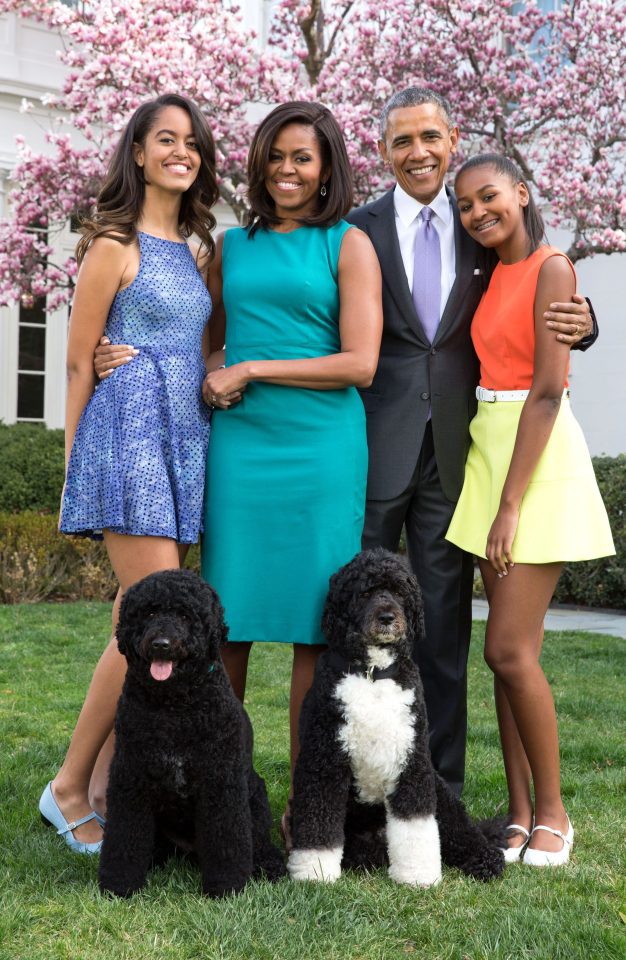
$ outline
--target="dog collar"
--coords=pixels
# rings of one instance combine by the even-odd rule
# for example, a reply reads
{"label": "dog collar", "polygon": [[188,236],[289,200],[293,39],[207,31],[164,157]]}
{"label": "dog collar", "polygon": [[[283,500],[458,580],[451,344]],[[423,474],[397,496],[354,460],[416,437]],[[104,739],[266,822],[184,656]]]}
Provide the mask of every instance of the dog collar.
{"label": "dog collar", "polygon": [[374,666],[368,667],[365,663],[351,660],[335,651],[329,651],[328,656],[328,664],[342,673],[359,675],[364,676],[373,681],[395,677],[398,673],[399,669],[399,664],[396,659],[389,667],[383,668]]}

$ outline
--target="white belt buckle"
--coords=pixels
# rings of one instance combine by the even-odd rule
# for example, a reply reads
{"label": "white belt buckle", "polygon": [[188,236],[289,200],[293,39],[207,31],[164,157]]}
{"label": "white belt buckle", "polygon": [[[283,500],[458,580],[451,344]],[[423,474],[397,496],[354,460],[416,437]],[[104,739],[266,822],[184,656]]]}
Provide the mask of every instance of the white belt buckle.
{"label": "white belt buckle", "polygon": [[476,390],[476,396],[479,401],[492,403],[496,401],[496,392],[479,386]]}

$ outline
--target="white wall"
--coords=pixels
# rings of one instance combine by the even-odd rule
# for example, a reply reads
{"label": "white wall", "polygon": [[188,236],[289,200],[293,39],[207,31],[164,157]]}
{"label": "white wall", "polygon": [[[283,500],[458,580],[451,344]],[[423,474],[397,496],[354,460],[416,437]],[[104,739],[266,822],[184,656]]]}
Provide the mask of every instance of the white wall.
{"label": "white wall", "polygon": [[[45,133],[50,127],[50,114],[40,103],[41,94],[60,89],[64,72],[56,53],[60,45],[60,39],[41,24],[21,20],[14,14],[0,16],[0,216],[7,216],[7,195],[10,185],[9,176],[16,159],[15,136],[21,133],[34,150],[46,151]],[[47,321],[44,393],[45,419],[49,426],[62,426],[64,414],[64,354],[68,310],[63,309],[50,314]],[[0,308],[0,420],[10,423],[15,421],[17,412],[18,324],[19,307]],[[53,239],[59,256],[65,258],[73,243],[68,230]],[[22,97],[31,100],[35,106],[29,114],[20,112]]]}
{"label": "white wall", "polygon": [[[592,455],[626,453],[626,253],[607,254],[577,262],[578,291],[591,299],[599,323],[600,335],[593,347],[583,353],[572,351],[570,384],[572,409],[582,427]],[[548,232],[550,242],[565,251],[570,243],[570,236],[563,231],[552,230]]]}

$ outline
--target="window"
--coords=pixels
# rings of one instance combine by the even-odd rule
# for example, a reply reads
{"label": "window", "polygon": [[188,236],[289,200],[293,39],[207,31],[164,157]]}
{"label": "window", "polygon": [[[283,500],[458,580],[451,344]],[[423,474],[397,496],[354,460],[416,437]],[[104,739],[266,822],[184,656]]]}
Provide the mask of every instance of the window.
{"label": "window", "polygon": [[45,297],[32,300],[25,294],[20,304],[18,326],[18,372],[17,419],[43,421],[44,414],[45,361],[46,349],[46,324]]}
{"label": "window", "polygon": [[[551,38],[551,30],[549,26],[543,26],[535,35],[531,43],[530,47],[533,58],[536,62],[541,63],[544,58],[543,44],[548,43]],[[536,5],[541,12],[548,13],[558,11],[562,6],[562,0],[537,0]],[[512,4],[512,12],[516,14],[520,13],[526,6],[525,0],[519,0]]]}

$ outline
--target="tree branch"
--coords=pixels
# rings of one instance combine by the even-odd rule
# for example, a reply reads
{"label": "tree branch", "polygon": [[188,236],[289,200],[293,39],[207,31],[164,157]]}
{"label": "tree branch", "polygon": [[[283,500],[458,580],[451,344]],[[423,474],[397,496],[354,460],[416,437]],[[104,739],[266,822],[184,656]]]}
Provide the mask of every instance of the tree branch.
{"label": "tree branch", "polygon": [[324,15],[322,0],[312,0],[310,8],[310,13],[299,20],[299,25],[307,47],[308,53],[304,63],[311,84],[316,84],[325,59],[323,47]]}
{"label": "tree branch", "polygon": [[342,14],[333,32],[325,52],[324,59],[327,59],[331,54],[338,34],[351,10],[355,4],[356,0],[351,0],[346,5]]}

